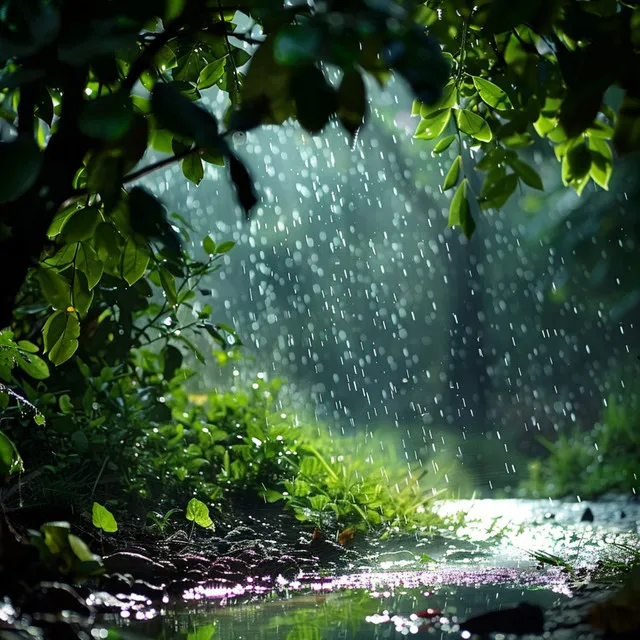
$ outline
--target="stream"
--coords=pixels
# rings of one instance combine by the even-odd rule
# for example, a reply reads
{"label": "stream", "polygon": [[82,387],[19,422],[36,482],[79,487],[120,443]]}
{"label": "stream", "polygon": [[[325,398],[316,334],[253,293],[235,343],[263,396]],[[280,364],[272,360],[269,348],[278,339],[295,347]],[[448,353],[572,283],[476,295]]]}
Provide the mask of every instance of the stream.
{"label": "stream", "polygon": [[[564,628],[572,607],[584,606],[584,596],[576,598],[575,579],[598,562],[620,556],[616,543],[637,546],[640,504],[618,499],[593,503],[506,499],[500,500],[450,501],[439,504],[441,513],[452,514],[462,511],[467,514],[464,527],[445,535],[408,537],[360,545],[358,559],[337,575],[301,575],[294,578],[256,578],[237,585],[203,584],[184,593],[182,599],[166,600],[163,607],[150,607],[142,597],[118,616],[105,616],[93,633],[96,638],[109,637],[183,638],[190,640],[286,639],[295,640],[394,638],[427,633],[434,638],[469,638],[472,634],[460,629],[460,623],[474,616],[527,603],[548,611],[561,605],[560,613],[545,615],[545,630],[560,638],[599,638],[574,616],[575,627]],[[540,550],[570,562],[574,575],[561,566],[540,565],[531,554]],[[589,603],[602,599],[602,589],[586,598]]]}

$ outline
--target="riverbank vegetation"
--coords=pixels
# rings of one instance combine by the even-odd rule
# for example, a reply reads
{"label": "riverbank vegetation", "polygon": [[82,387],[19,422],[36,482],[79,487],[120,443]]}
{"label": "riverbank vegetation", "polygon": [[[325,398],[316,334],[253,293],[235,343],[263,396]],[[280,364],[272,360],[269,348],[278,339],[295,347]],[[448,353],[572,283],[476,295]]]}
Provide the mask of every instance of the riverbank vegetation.
{"label": "riverbank vegetation", "polygon": [[[268,186],[252,179],[252,168],[237,147],[255,129],[294,121],[306,141],[335,124],[354,145],[369,116],[369,87],[386,87],[393,75],[412,91],[416,138],[433,155],[446,159],[442,191],[451,195],[444,225],[461,229],[470,247],[479,217],[501,209],[516,193],[545,190],[532,151],[551,144],[564,188],[608,190],[615,154],[626,157],[640,149],[638,94],[639,9],[634,2],[424,2],[332,2],[286,5],[280,2],[125,1],[89,3],[72,0],[9,0],[1,3],[0,64],[1,133],[0,240],[0,501],[7,532],[31,508],[20,543],[30,540],[45,558],[70,573],[91,574],[100,562],[65,524],[47,525],[45,521],[90,519],[105,535],[133,524],[160,538],[185,514],[177,528],[214,527],[219,515],[268,508],[285,515],[311,539],[324,536],[345,546],[353,536],[429,532],[445,523],[430,507],[448,481],[435,449],[411,460],[397,453],[387,437],[382,448],[375,433],[330,436],[325,424],[279,398],[281,381],[265,373],[206,390],[192,388],[203,367],[233,368],[249,350],[235,327],[222,321],[206,286],[233,258],[234,241],[220,234],[196,235],[185,211],[173,212],[142,181],[176,164],[194,191],[215,169],[226,172],[236,198],[238,219],[249,225],[256,210],[271,206]],[[549,445],[550,461],[532,469],[531,490],[540,494],[596,493],[638,485],[633,464],[638,452],[636,408],[611,398],[597,430],[579,445],[567,436]]]}

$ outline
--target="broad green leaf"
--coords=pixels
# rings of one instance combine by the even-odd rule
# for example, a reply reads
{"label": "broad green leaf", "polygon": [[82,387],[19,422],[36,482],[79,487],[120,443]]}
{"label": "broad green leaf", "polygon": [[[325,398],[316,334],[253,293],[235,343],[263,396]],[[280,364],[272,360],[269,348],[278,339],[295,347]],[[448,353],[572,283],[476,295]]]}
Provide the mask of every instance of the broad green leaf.
{"label": "broad green leaf", "polygon": [[482,100],[488,105],[495,109],[502,110],[512,109],[513,106],[507,94],[499,87],[493,83],[485,79],[475,76],[473,78],[473,82]]}
{"label": "broad green leaf", "polygon": [[542,191],[544,188],[541,177],[539,175],[532,167],[523,161],[518,159],[515,159],[509,162],[510,165],[521,179],[522,179],[524,183],[531,187]]}
{"label": "broad green leaf", "polygon": [[62,413],[69,414],[73,412],[74,408],[73,404],[68,394],[63,394],[59,397],[58,402],[59,406]]}
{"label": "broad green leaf", "polygon": [[202,70],[199,75],[197,83],[197,88],[200,90],[208,89],[217,83],[224,74],[225,66],[225,58],[221,58],[206,65]]}
{"label": "broad green leaf", "polygon": [[271,489],[263,490],[262,495],[268,503],[273,503],[278,501],[284,499],[283,494],[277,491]]}
{"label": "broad green leaf", "polygon": [[71,304],[82,318],[87,315],[93,299],[93,291],[89,288],[85,274],[79,270],[76,270],[72,277],[73,285],[73,295]]}
{"label": "broad green leaf", "polygon": [[451,114],[451,109],[442,109],[432,113],[428,116],[422,119],[418,125],[414,134],[414,138],[430,140],[439,136],[448,124]]}
{"label": "broad green leaf", "polygon": [[161,284],[166,296],[167,300],[171,306],[177,306],[177,294],[175,280],[174,276],[162,267],[159,271],[159,276]]}
{"label": "broad green leaf", "polygon": [[441,99],[437,102],[431,105],[421,104],[419,112],[422,117],[425,118],[434,112],[444,109],[449,109],[453,107],[457,104],[457,95],[456,86],[454,81],[451,81],[444,87]]}
{"label": "broad green leaf", "polygon": [[[81,242],[78,246],[75,263],[76,268],[85,275],[89,289],[93,289],[98,283],[102,277],[104,266],[102,262],[91,245],[85,242]],[[119,259],[119,249],[114,259]]]}
{"label": "broad green leaf", "polygon": [[95,554],[93,554],[87,544],[80,538],[73,534],[69,534],[68,541],[72,551],[79,560],[83,562],[96,562],[101,563],[101,558]]}
{"label": "broad green leaf", "polygon": [[[95,235],[95,248],[98,259],[104,271],[112,275],[121,276],[121,259],[124,242],[123,238],[111,223],[101,223],[96,230]],[[77,262],[77,266],[83,270],[87,276],[90,286],[95,278],[94,265],[85,269]],[[87,263],[92,258],[90,250],[86,255]],[[80,260],[82,257],[82,248],[78,256]],[[87,272],[91,270],[91,275]]]}
{"label": "broad green leaf", "polygon": [[123,136],[131,127],[133,120],[133,107],[128,94],[114,93],[86,102],[78,119],[78,126],[83,133],[90,137],[105,140],[112,140]]}
{"label": "broad green leaf", "polygon": [[437,142],[432,151],[432,155],[436,155],[441,153],[448,149],[457,137],[454,135],[449,135],[442,139]]}
{"label": "broad green leaf", "polygon": [[365,121],[367,113],[367,98],[366,89],[362,75],[355,68],[345,72],[337,92],[338,106],[338,117],[343,127],[354,137]]}
{"label": "broad green leaf", "polygon": [[196,498],[192,498],[187,505],[186,515],[186,519],[195,523],[204,528],[208,528],[213,526],[213,522],[209,514],[209,508],[202,502]]}
{"label": "broad green leaf", "polygon": [[186,5],[186,0],[165,0],[165,7],[164,22],[168,23],[181,15]]}
{"label": "broad green leaf", "polygon": [[51,238],[52,238],[60,234],[65,224],[70,217],[74,215],[78,208],[78,203],[74,203],[71,205],[61,209],[57,212],[46,234]]}
{"label": "broad green leaf", "polygon": [[29,190],[37,180],[42,166],[43,156],[38,146],[31,136],[22,134],[10,142],[0,142],[0,167],[2,167],[2,178],[0,182],[0,203],[8,202],[18,198]]}
{"label": "broad green leaf", "polygon": [[475,223],[472,217],[466,192],[467,188],[467,181],[465,178],[457,189],[451,201],[448,220],[448,227],[459,226],[461,227],[466,237],[470,239],[475,229]]}
{"label": "broad green leaf", "polygon": [[462,159],[459,154],[454,160],[450,168],[445,177],[443,184],[443,191],[446,191],[454,187],[457,183],[459,178],[462,165]]}
{"label": "broad green leaf", "polygon": [[126,242],[121,259],[121,273],[122,277],[130,286],[142,278],[146,271],[150,259],[148,251],[144,248],[140,247],[133,238],[129,238]]}
{"label": "broad green leaf", "polygon": [[50,360],[56,365],[60,365],[71,357],[77,349],[78,345],[78,339],[80,332],[80,326],[76,313],[60,310],[51,315],[46,322],[43,328],[44,350],[48,355]]}
{"label": "broad green leaf", "polygon": [[98,224],[102,221],[102,215],[99,207],[95,206],[90,206],[75,211],[69,219],[67,219],[61,232],[61,239],[68,244],[74,243],[86,240],[92,237]]}
{"label": "broad green leaf", "polygon": [[42,380],[49,377],[49,369],[47,363],[40,357],[32,353],[28,354],[17,354],[15,358],[18,365],[23,371],[33,378],[38,380]]}
{"label": "broad green leaf", "polygon": [[217,254],[221,254],[229,252],[235,245],[235,242],[231,241],[225,241],[217,245],[216,252]]}
{"label": "broad green leaf", "polygon": [[0,475],[4,476],[8,476],[18,472],[22,472],[24,469],[23,461],[14,444],[1,430],[0,432]]}
{"label": "broad green leaf", "polygon": [[591,154],[585,142],[580,142],[570,146],[562,159],[562,178],[565,185],[570,185],[575,186],[581,184],[584,177],[588,176],[591,166],[592,161]]}
{"label": "broad green leaf", "polygon": [[71,301],[71,292],[70,283],[61,275],[53,269],[47,268],[40,268],[38,271],[38,278],[40,285],[42,294],[49,304],[56,309],[66,309],[69,305]]}
{"label": "broad green leaf", "polygon": [[192,152],[192,154],[184,158],[182,162],[182,171],[184,176],[198,187],[204,176],[204,169],[202,160],[198,154]]}
{"label": "broad green leaf", "polygon": [[118,525],[112,513],[105,507],[97,502],[94,502],[92,509],[92,522],[95,527],[108,533],[112,533],[118,531]]}
{"label": "broad green leaf", "polygon": [[216,148],[220,143],[220,137],[218,133],[218,125],[214,116],[210,113],[192,102],[175,88],[166,83],[158,83],[152,92],[152,108],[160,126],[188,139],[194,140],[198,146],[205,148]]}
{"label": "broad green leaf", "polygon": [[480,195],[480,204],[482,209],[500,209],[506,202],[516,189],[518,184],[518,176],[514,173],[506,174],[503,168],[490,171],[483,185]]}
{"label": "broad green leaf", "polygon": [[485,142],[491,141],[492,137],[492,132],[487,122],[480,116],[466,109],[460,109],[456,111],[456,118],[459,129],[464,133],[478,140]]}
{"label": "broad green leaf", "polygon": [[611,147],[606,140],[597,137],[589,136],[589,147],[591,154],[591,158],[590,177],[602,188],[607,190],[613,166],[613,159]]}
{"label": "broad green leaf", "polygon": [[205,251],[210,255],[216,255],[216,244],[214,240],[210,236],[206,236],[203,240],[202,244]]}

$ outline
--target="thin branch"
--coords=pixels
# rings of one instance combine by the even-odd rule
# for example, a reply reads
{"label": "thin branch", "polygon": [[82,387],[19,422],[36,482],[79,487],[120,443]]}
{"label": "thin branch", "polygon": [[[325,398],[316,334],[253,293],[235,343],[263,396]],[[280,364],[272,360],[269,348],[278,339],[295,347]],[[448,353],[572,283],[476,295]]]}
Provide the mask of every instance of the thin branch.
{"label": "thin branch", "polygon": [[132,182],[166,166],[170,165],[194,154],[198,154],[203,150],[196,146],[195,145],[194,147],[168,157],[146,166],[123,177],[122,185]]}
{"label": "thin branch", "polygon": [[179,18],[170,23],[164,31],[156,35],[154,39],[150,41],[148,45],[140,55],[133,63],[127,75],[122,83],[122,88],[129,92],[132,89],[142,74],[151,64],[155,56],[168,41],[176,35],[182,26],[182,22]]}

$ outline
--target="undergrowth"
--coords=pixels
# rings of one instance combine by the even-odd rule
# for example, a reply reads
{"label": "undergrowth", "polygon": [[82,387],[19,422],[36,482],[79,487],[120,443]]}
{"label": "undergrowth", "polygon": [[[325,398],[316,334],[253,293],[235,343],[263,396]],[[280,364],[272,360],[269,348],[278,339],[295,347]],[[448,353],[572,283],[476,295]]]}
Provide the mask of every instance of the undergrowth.
{"label": "undergrowth", "polygon": [[640,483],[638,477],[638,461],[640,457],[640,398],[636,392],[630,390],[619,396],[613,394],[609,396],[601,418],[591,431],[585,432],[576,427],[570,434],[561,434],[555,442],[541,437],[539,441],[548,451],[547,458],[532,461],[529,466],[529,477],[523,484],[524,491],[536,497],[561,497],[569,495],[579,495],[585,498],[593,498],[610,491],[623,493],[636,492]]}

